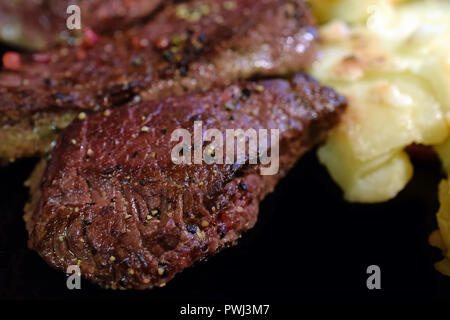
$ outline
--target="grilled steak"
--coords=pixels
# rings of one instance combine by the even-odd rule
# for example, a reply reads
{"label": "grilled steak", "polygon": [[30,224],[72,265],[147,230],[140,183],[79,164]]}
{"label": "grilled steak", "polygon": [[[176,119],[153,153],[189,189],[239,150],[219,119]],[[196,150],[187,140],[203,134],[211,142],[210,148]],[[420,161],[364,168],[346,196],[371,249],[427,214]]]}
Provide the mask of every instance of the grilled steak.
{"label": "grilled steak", "polygon": [[22,72],[3,71],[0,75],[0,141],[0,158],[14,158],[32,155],[44,151],[60,129],[65,127],[81,111],[96,111],[138,101],[158,99],[199,90],[206,90],[214,86],[226,86],[234,81],[259,75],[270,76],[292,73],[304,69],[315,59],[316,30],[313,26],[313,20],[303,0],[241,0],[237,1],[219,0],[203,0],[198,2],[168,6],[146,25],[133,28],[125,32],[119,32],[111,37],[102,37],[95,43],[74,47],[66,46],[39,56],[40,62],[33,61],[33,56],[23,56]]}
{"label": "grilled steak", "polygon": [[81,10],[81,27],[85,29],[89,27],[98,32],[115,30],[143,17],[149,14],[159,6],[163,1],[159,0],[66,0],[25,0],[15,1],[1,0],[0,5],[0,41],[30,49],[41,50],[62,41],[75,41],[76,34],[69,32],[65,23],[69,16],[67,9],[69,5],[78,5]]}
{"label": "grilled steak", "polygon": [[[60,137],[42,179],[34,178],[32,205],[28,206],[25,218],[30,237],[29,247],[35,250],[53,267],[64,270],[70,265],[80,264],[83,276],[107,288],[130,288],[143,289],[163,285],[185,268],[225,247],[235,244],[241,233],[253,227],[257,219],[259,202],[274,188],[277,182],[296,162],[302,154],[324,139],[328,130],[336,124],[345,106],[345,100],[330,89],[323,87],[307,76],[299,75],[292,80],[268,80],[260,82],[248,82],[206,92],[114,109],[109,114],[95,113],[72,123]],[[224,134],[226,129],[280,129],[280,172],[275,175],[260,175],[261,164],[184,164],[174,164],[170,154],[178,142],[171,142],[171,133],[182,127],[193,133],[194,121],[203,121],[203,132],[214,127]]]}

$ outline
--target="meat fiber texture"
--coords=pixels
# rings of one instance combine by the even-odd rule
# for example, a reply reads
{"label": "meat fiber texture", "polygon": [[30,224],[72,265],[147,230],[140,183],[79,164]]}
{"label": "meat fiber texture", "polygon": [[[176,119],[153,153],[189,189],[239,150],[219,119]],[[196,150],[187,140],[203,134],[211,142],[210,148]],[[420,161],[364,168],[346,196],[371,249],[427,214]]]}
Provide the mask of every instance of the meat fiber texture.
{"label": "meat fiber texture", "polygon": [[[32,199],[26,209],[25,221],[30,236],[29,247],[37,251],[48,264],[64,272],[69,265],[80,265],[82,276],[106,288],[145,289],[163,285],[184,269],[226,247],[234,244],[243,232],[253,227],[257,220],[259,202],[273,189],[280,178],[295,164],[302,154],[325,139],[328,131],[337,123],[346,105],[344,98],[305,75],[297,75],[291,80],[269,80],[257,82],[245,82],[210,91],[114,109],[108,113],[94,113],[70,125],[60,137],[42,177],[36,172],[32,180]],[[225,129],[279,129],[279,149],[279,172],[273,175],[261,175],[262,164],[251,164],[247,161],[241,164],[174,164],[170,153],[179,141],[171,141],[171,133],[182,127],[193,134],[194,121],[202,121],[202,132],[214,128],[225,134]]]}
{"label": "meat fiber texture", "polygon": [[198,91],[204,91],[217,86],[226,86],[239,80],[261,76],[276,76],[292,74],[310,66],[316,55],[317,35],[313,19],[303,0],[288,1],[280,0],[244,0],[236,1],[214,0],[203,0],[168,6],[146,24],[94,40],[89,38],[78,46],[64,46],[38,55],[21,55],[21,70],[3,70],[0,74],[0,142],[0,158],[13,159],[46,152],[59,133],[79,114],[95,111]]}

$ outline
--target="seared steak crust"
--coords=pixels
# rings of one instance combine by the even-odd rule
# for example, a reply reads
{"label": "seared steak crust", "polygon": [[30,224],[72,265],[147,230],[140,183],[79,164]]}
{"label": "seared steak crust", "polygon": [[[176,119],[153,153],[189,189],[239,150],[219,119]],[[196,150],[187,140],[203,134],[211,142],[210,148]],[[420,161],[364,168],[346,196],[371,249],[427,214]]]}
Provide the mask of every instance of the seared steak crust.
{"label": "seared steak crust", "polygon": [[[3,71],[0,75],[0,137],[8,137],[2,125],[10,127],[25,121],[33,114],[45,112],[62,113],[98,110],[144,100],[158,99],[229,84],[238,79],[244,79],[258,75],[272,76],[296,72],[310,65],[315,57],[316,32],[311,15],[303,0],[241,0],[237,1],[215,0],[204,0],[169,6],[145,25],[133,28],[125,32],[116,32],[112,37],[102,37],[92,46],[65,46],[47,53],[47,62],[35,62],[32,56],[23,56],[24,63],[21,72]],[[11,149],[6,142],[0,149],[0,158],[31,156],[36,150],[29,145],[29,139],[24,138],[24,146]],[[30,122],[28,133],[33,129],[34,122]]]}
{"label": "seared steak crust", "polygon": [[[31,202],[36,204],[31,216],[25,216],[30,237],[29,247],[37,251],[51,266],[63,270],[74,263],[80,265],[83,276],[107,288],[130,288],[143,289],[164,284],[185,268],[227,246],[235,244],[241,233],[253,227],[257,219],[259,202],[272,190],[277,182],[296,162],[303,153],[324,139],[328,130],[336,124],[345,106],[345,100],[330,89],[322,87],[308,76],[298,75],[292,81],[276,80],[244,83],[206,92],[114,109],[109,114],[100,113],[92,114],[83,120],[77,120],[60,136],[37,192],[40,197]],[[216,128],[224,133],[226,129],[280,129],[280,173],[272,176],[260,175],[260,165],[205,165],[175,165],[171,159],[171,150],[179,142],[171,142],[171,134],[175,129],[183,128],[193,132],[194,121],[203,121],[203,129]]]}
{"label": "seared steak crust", "polygon": [[67,29],[66,22],[69,16],[67,9],[69,5],[78,5],[81,10],[81,25],[83,29],[91,28],[96,32],[112,31],[125,26],[150,14],[164,1],[160,0],[107,0],[26,0],[14,1],[2,0],[0,4],[0,41],[6,42],[10,44],[36,50],[41,50],[61,42],[75,41],[74,34]]}

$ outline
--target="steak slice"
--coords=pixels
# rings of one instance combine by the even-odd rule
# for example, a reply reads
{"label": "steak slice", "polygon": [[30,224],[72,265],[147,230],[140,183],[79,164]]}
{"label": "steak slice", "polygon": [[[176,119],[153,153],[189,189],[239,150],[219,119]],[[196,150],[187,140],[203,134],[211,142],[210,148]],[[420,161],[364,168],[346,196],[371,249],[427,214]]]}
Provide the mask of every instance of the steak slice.
{"label": "steak slice", "polygon": [[[25,220],[30,237],[28,246],[35,250],[53,267],[64,271],[70,265],[80,265],[83,276],[107,288],[130,288],[143,289],[163,285],[185,268],[225,247],[235,244],[241,233],[253,227],[257,219],[259,202],[274,188],[278,180],[295,164],[302,154],[324,139],[328,131],[337,123],[346,104],[345,99],[329,88],[323,87],[307,76],[297,75],[292,81],[274,80],[247,82],[221,89],[115,109],[108,116],[97,112],[72,123],[60,137],[42,179],[34,175],[33,198],[26,210]],[[171,142],[171,133],[182,127],[193,134],[194,121],[202,121],[202,131],[214,128],[225,134],[225,129],[279,129],[280,171],[274,175],[260,175],[261,164],[185,164],[173,164],[171,154],[178,141]]]}
{"label": "steak slice", "polygon": [[[163,98],[200,90],[207,90],[212,87],[229,85],[239,79],[244,79],[258,75],[271,76],[293,73],[308,67],[315,58],[316,30],[313,26],[313,20],[303,0],[263,0],[259,1],[249,0],[232,1],[226,0],[201,0],[203,1],[169,6],[157,15],[148,24],[117,33],[110,37],[102,37],[91,47],[82,46],[74,47],[66,46],[47,53],[47,63],[33,61],[33,56],[23,56],[22,72],[4,71],[0,73],[0,142],[0,158],[15,158],[32,155],[44,151],[60,129],[68,125],[67,119],[72,119],[81,111],[89,112],[142,101]],[[12,132],[21,132],[19,140]],[[40,121],[43,116],[47,121]]]}
{"label": "steak slice", "polygon": [[74,41],[75,33],[69,31],[66,25],[66,21],[70,15],[66,13],[69,5],[78,5],[81,10],[81,27],[85,29],[89,27],[96,32],[106,32],[123,27],[152,13],[163,1],[159,0],[111,0],[107,1],[101,0],[31,0],[9,1],[0,1],[0,40],[9,44],[35,50],[42,50],[63,41]]}

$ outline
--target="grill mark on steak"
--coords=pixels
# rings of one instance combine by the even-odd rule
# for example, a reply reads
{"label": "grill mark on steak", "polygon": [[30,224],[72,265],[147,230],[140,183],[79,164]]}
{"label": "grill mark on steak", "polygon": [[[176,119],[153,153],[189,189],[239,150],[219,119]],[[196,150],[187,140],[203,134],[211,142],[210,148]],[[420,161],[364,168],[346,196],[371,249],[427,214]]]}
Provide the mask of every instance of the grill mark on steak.
{"label": "grill mark on steak", "polygon": [[[346,104],[344,98],[305,75],[298,75],[291,80],[269,80],[258,82],[247,82],[207,92],[166,99],[112,110],[109,117],[97,112],[71,124],[60,137],[41,181],[34,173],[31,202],[26,209],[25,220],[30,237],[28,246],[35,250],[52,266],[61,270],[72,264],[80,263],[83,276],[107,288],[130,288],[143,289],[163,285],[185,268],[228,246],[235,244],[241,234],[256,224],[259,203],[275,186],[277,182],[296,162],[302,154],[324,139],[329,129],[337,123]],[[204,118],[203,131],[209,128],[226,129],[280,129],[280,171],[278,175],[266,176],[259,175],[260,165],[174,165],[171,159],[171,151],[177,142],[170,142],[170,133],[179,128],[193,131],[193,118]],[[245,96],[240,108],[230,111],[223,107],[223,97],[238,93]],[[91,156],[87,161],[85,156],[89,149]],[[143,125],[151,129],[142,131]]]}
{"label": "grill mark on steak", "polygon": [[[226,0],[202,0],[183,4],[193,13],[203,10],[207,12],[196,20],[179,9],[181,5],[170,5],[143,26],[137,26],[126,31],[103,37],[91,48],[65,46],[48,52],[50,63],[37,63],[32,61],[32,56],[23,55],[23,67],[21,72],[4,71],[0,73],[0,137],[7,142],[0,148],[0,158],[30,156],[36,153],[35,140],[29,139],[32,134],[33,127],[22,129],[23,139],[14,142],[15,147],[8,148],[8,129],[3,128],[3,124],[24,126],[23,119],[51,111],[55,116],[68,113],[72,116],[81,111],[97,111],[102,109],[183,94],[195,91],[204,91],[216,86],[226,86],[237,80],[257,76],[277,76],[300,71],[311,64],[315,57],[317,34],[312,16],[303,0],[242,0],[236,1],[236,8],[227,10]],[[298,9],[299,15],[289,15],[293,7]],[[57,125],[66,126],[65,122]]]}

